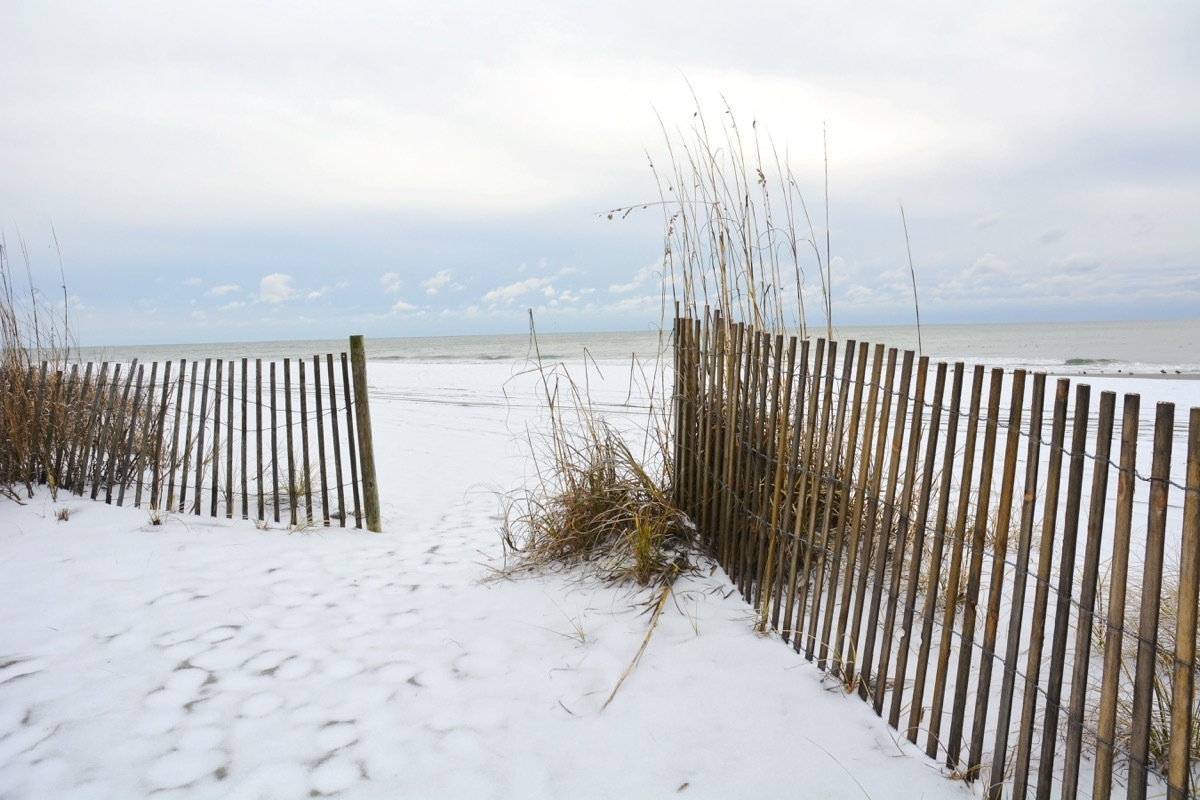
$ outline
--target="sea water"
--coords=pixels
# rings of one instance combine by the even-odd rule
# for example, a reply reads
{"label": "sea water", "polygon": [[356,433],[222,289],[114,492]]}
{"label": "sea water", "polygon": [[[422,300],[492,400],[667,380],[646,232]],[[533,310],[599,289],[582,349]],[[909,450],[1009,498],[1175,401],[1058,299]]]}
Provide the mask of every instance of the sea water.
{"label": "sea water", "polygon": [[[832,336],[844,343],[851,340],[916,351],[934,360],[1045,372],[1056,375],[1125,375],[1200,378],[1200,319],[1164,321],[925,325],[918,329],[914,326],[837,327]],[[513,334],[367,339],[365,344],[368,361],[447,363],[594,361],[651,361],[660,353],[669,353],[670,337],[654,330],[630,332]],[[79,352],[84,360],[129,360],[135,357],[143,362],[207,358],[280,360],[348,351],[348,339],[330,340],[299,340],[184,345],[152,344],[106,348],[85,348]],[[828,336],[828,331],[809,329],[809,337]]]}

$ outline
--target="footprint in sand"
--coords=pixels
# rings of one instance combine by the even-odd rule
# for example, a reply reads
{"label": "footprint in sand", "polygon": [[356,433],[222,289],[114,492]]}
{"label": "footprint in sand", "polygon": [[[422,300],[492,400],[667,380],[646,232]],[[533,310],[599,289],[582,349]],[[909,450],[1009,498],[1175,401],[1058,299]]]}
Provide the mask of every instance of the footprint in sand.
{"label": "footprint in sand", "polygon": [[211,644],[217,644],[232,639],[238,632],[239,626],[223,626],[214,628],[202,635],[200,639]]}
{"label": "footprint in sand", "polygon": [[186,786],[217,772],[224,765],[224,758],[220,753],[210,750],[187,751],[173,751],[155,760],[146,771],[145,779],[154,790],[167,790]]}
{"label": "footprint in sand", "polygon": [[243,702],[240,707],[240,714],[245,717],[260,718],[268,716],[281,708],[284,703],[283,696],[267,692],[253,695]]}
{"label": "footprint in sand", "polygon": [[292,656],[289,652],[282,650],[267,650],[253,657],[244,665],[247,669],[266,674],[273,674],[285,661]]}
{"label": "footprint in sand", "polygon": [[302,678],[310,674],[313,668],[313,662],[307,658],[301,657],[294,657],[288,659],[281,663],[274,673],[275,677],[286,680]]}
{"label": "footprint in sand", "polygon": [[317,745],[321,750],[331,753],[358,741],[358,732],[356,726],[350,722],[337,721],[325,723],[316,734]]}
{"label": "footprint in sand", "polygon": [[145,702],[145,706],[150,709],[160,711],[172,711],[184,708],[190,702],[196,699],[196,692],[192,690],[161,687],[147,695]]}
{"label": "footprint in sand", "polygon": [[251,657],[253,653],[241,647],[217,645],[203,652],[190,657],[190,661],[193,666],[210,671],[231,670],[239,667]]}
{"label": "footprint in sand", "polygon": [[348,790],[358,782],[362,776],[361,768],[350,759],[339,756],[332,756],[321,763],[313,769],[310,780],[313,790],[321,794],[334,794]]}
{"label": "footprint in sand", "polygon": [[189,694],[189,700],[199,695],[200,688],[210,683],[211,672],[193,667],[187,667],[182,669],[178,669],[171,673],[167,679],[164,688],[176,692]]}
{"label": "footprint in sand", "polygon": [[197,595],[194,591],[186,589],[182,589],[169,592],[158,597],[150,601],[149,605],[170,605],[188,602],[194,599],[202,599],[205,595]]}

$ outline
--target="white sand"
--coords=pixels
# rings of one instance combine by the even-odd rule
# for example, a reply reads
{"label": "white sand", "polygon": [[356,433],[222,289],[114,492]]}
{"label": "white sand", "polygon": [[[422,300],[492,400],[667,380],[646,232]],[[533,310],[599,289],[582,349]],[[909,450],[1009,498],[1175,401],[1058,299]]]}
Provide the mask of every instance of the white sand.
{"label": "white sand", "polygon": [[385,532],[259,530],[247,522],[170,515],[157,527],[146,512],[42,492],[25,506],[0,502],[0,797],[10,798],[589,797],[972,797],[978,795],[905,743],[864,705],[823,684],[819,672],[777,639],[753,634],[751,614],[721,573],[682,580],[643,657],[607,710],[600,709],[640,646],[647,629],[646,592],[608,588],[571,574],[488,581],[500,557],[498,489],[520,485],[530,464],[519,437],[539,407],[530,380],[520,378],[501,394],[512,365],[400,365],[371,363],[372,404]]}

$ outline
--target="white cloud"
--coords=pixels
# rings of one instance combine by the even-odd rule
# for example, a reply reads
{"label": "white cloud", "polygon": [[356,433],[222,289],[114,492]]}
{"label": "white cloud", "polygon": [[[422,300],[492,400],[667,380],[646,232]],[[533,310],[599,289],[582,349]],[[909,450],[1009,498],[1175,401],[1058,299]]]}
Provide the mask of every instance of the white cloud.
{"label": "white cloud", "polygon": [[280,303],[289,299],[294,291],[291,285],[293,278],[288,275],[280,273],[274,273],[261,279],[259,296],[262,301],[272,303]]}
{"label": "white cloud", "polygon": [[484,295],[483,301],[493,303],[501,301],[513,302],[516,298],[549,285],[553,278],[549,277],[527,279],[493,289]]}
{"label": "white cloud", "polygon": [[240,290],[240,286],[233,284],[223,284],[214,287],[205,292],[205,296],[217,297],[236,292]]}
{"label": "white cloud", "polygon": [[392,306],[391,311],[394,313],[402,313],[417,310],[418,307],[404,301],[398,301]]}
{"label": "white cloud", "polygon": [[[448,269],[444,269],[437,272],[433,277],[421,282],[421,286],[426,289],[426,293],[433,296],[452,282],[452,271]],[[455,290],[461,289],[461,285],[455,283],[451,288]]]}
{"label": "white cloud", "polygon": [[198,286],[202,284],[202,279],[195,277],[190,277],[183,281],[184,285],[192,287],[194,286]]}
{"label": "white cloud", "polygon": [[380,279],[380,284],[384,287],[384,291],[388,293],[396,293],[402,286],[402,281],[399,275],[394,272],[386,272]]}
{"label": "white cloud", "polygon": [[610,292],[619,294],[631,292],[639,288],[652,278],[655,273],[661,266],[660,262],[641,268],[630,282],[623,284],[614,284],[607,287]]}
{"label": "white cloud", "polygon": [[306,300],[314,300],[328,295],[337,290],[346,288],[348,284],[345,282],[339,282],[333,285],[325,285],[317,289],[309,289],[306,295]]}

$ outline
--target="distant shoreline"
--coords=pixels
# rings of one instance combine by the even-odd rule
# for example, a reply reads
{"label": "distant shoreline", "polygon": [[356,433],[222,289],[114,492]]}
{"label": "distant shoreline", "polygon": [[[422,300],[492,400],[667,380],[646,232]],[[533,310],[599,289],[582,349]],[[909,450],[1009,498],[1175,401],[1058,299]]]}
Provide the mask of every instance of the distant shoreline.
{"label": "distant shoreline", "polygon": [[1192,372],[1150,372],[1140,373],[1119,371],[1115,372],[1105,372],[1099,371],[1085,372],[1062,372],[1046,373],[1055,377],[1079,378],[1086,377],[1095,377],[1138,380],[1174,380],[1193,381],[1200,380],[1200,373]]}

